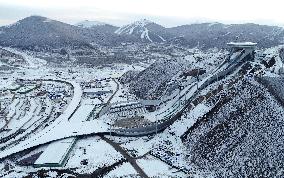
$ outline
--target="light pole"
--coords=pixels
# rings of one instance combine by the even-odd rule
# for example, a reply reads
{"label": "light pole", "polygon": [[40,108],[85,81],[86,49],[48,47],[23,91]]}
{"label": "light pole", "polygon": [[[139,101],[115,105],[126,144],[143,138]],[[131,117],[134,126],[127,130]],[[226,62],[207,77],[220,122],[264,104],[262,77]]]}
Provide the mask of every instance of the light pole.
{"label": "light pole", "polygon": [[198,80],[196,84],[197,86],[197,91],[199,89],[198,84]]}
{"label": "light pole", "polygon": [[111,133],[111,124],[109,122],[110,129],[110,133],[109,131],[110,134],[110,138],[112,136]]}
{"label": "light pole", "polygon": [[200,69],[198,67],[197,78],[197,91],[199,88],[198,84],[199,82],[199,75]]}
{"label": "light pole", "polygon": [[185,97],[184,102],[185,105],[186,103],[186,96],[187,92],[185,92],[184,97]]}
{"label": "light pole", "polygon": [[218,72],[217,74],[217,83],[218,81]]}
{"label": "light pole", "polygon": [[181,100],[180,96],[181,90],[181,85],[179,83],[179,99],[178,97],[179,101],[179,108],[181,105]]}
{"label": "light pole", "polygon": [[155,127],[156,133],[157,136],[157,117],[155,115],[155,125],[156,129]]}

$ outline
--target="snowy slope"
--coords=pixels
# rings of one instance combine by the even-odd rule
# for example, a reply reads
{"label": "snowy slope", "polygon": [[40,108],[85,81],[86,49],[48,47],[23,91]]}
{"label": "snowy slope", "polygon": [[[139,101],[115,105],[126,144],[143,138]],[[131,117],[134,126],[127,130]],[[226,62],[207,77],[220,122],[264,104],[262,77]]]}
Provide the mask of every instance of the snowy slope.
{"label": "snowy slope", "polygon": [[114,33],[118,28],[118,27],[102,22],[98,21],[94,21],[87,20],[83,21],[82,21],[75,24],[75,26],[80,27],[82,28],[91,30],[97,33],[108,34],[114,34]]}
{"label": "snowy slope", "polygon": [[[105,44],[111,42],[116,39],[116,35],[107,34],[105,33],[109,31],[101,30],[96,30],[88,28],[83,28],[65,23],[58,21],[49,19],[45,17],[37,16],[30,16],[18,21],[17,23],[8,26],[0,27],[0,44],[3,46],[12,46],[22,48],[27,48],[31,49],[35,48],[37,49],[43,47],[44,49],[48,46],[53,48],[65,46],[89,46],[89,43],[96,41],[96,43],[101,44],[101,42]],[[112,33],[113,33],[116,28],[115,26]]]}
{"label": "snowy slope", "polygon": [[119,35],[132,35],[137,37],[141,39],[142,41],[147,42],[164,42],[168,38],[166,33],[165,32],[165,28],[153,22],[146,19],[141,19],[143,20],[133,22],[133,23],[126,25],[116,30],[115,33]]}
{"label": "snowy slope", "polygon": [[[216,177],[278,177],[278,175],[284,176],[279,171],[279,167],[283,166],[283,117],[284,111],[282,106],[278,103],[267,89],[255,81],[246,79],[238,82],[233,88],[225,92],[228,96],[229,100],[219,108],[215,108],[214,114],[205,115],[194,127],[190,128],[186,135],[185,145],[187,145],[190,164],[200,170],[204,171],[205,177],[210,177],[208,173]],[[269,80],[274,81],[275,77]],[[279,81],[284,79],[278,78]]]}
{"label": "snowy slope", "polygon": [[29,66],[29,67],[34,68],[36,68],[47,64],[47,62],[45,60],[33,57],[32,56],[27,54],[24,52],[19,51],[13,48],[9,48],[8,47],[4,48],[4,49],[13,53],[17,55],[19,55],[23,57],[26,62]]}

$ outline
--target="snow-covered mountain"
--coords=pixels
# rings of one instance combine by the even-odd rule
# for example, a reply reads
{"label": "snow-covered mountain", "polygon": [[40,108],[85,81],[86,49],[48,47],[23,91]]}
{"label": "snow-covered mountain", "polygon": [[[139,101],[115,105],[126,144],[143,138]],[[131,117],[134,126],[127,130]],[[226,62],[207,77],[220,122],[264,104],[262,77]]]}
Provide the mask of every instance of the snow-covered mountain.
{"label": "snow-covered mountain", "polygon": [[105,29],[87,28],[83,28],[65,23],[58,21],[39,16],[31,16],[21,20],[14,24],[8,26],[0,27],[0,45],[5,46],[13,46],[23,48],[27,48],[32,49],[40,47],[41,48],[54,48],[68,46],[90,46],[90,43],[103,44],[101,45],[110,44],[114,44],[115,42],[126,41],[113,33],[114,28],[112,32],[109,32]]}
{"label": "snow-covered mountain", "polygon": [[225,48],[227,42],[234,41],[250,41],[257,42],[259,47],[270,47],[279,45],[284,43],[284,30],[280,27],[254,24],[237,24],[227,25],[219,23],[205,23],[177,26],[179,27],[166,28],[151,21],[145,19],[131,23],[120,28],[100,22],[92,21],[84,21],[76,25],[72,25],[43,17],[37,16],[32,16],[23,19],[11,25],[0,27],[0,45],[5,46],[12,46],[24,48],[34,49],[35,46],[40,47],[49,48],[69,46],[88,46],[90,43],[102,45],[121,45],[121,43],[135,43],[144,42],[150,43],[154,42],[159,43],[175,44],[192,48],[196,47],[204,49],[215,48]]}
{"label": "snow-covered mountain", "polygon": [[186,45],[190,47],[197,47],[206,49],[215,47],[219,48],[223,48],[226,43],[230,41],[252,41],[257,42],[259,47],[269,47],[278,45],[283,43],[284,36],[284,32],[283,28],[274,26],[260,25],[251,23],[243,24],[235,24],[227,25],[220,23],[203,23],[197,24],[184,25],[167,29],[167,32],[176,37],[169,41],[176,44]]}
{"label": "snow-covered mountain", "polygon": [[33,46],[53,46],[53,47],[65,45],[86,45],[88,44],[86,40],[93,34],[87,32],[87,31],[78,27],[64,23],[54,20],[49,19],[45,17],[37,16],[30,16],[19,21],[14,24],[7,26],[1,28],[2,33],[0,35],[0,44],[4,46],[30,47]]}
{"label": "snow-covered mountain", "polygon": [[143,20],[133,22],[133,23],[123,26],[115,31],[116,34],[123,35],[130,35],[135,36],[139,38],[144,42],[164,42],[168,39],[168,35],[166,35],[166,28],[153,22],[146,19],[141,19]]}
{"label": "snow-covered mountain", "polygon": [[97,21],[92,21],[87,20],[80,22],[76,24],[75,25],[79,27],[92,29],[93,30],[99,33],[109,33],[114,34],[114,33],[119,27],[114,26],[106,23]]}

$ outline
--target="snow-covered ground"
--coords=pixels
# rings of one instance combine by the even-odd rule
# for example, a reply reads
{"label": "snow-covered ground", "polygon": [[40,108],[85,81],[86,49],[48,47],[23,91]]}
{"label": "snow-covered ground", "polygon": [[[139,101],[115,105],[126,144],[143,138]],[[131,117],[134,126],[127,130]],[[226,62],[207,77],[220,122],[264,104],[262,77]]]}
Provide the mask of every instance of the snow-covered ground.
{"label": "snow-covered ground", "polygon": [[138,176],[137,172],[136,171],[131,165],[130,163],[123,163],[123,164],[119,166],[115,169],[110,172],[105,176],[103,177],[108,178],[114,178],[121,177],[130,178],[134,176]]}
{"label": "snow-covered ground", "polygon": [[[166,178],[170,177],[183,178],[188,176],[184,173],[176,169],[152,156],[146,156],[146,158],[138,159],[137,162],[140,167],[141,165],[141,167],[149,177],[153,177]],[[156,169],[153,169],[154,168]]]}
{"label": "snow-covered ground", "polygon": [[[75,146],[73,150],[70,154],[70,158],[67,163],[66,162],[65,168],[76,168],[78,173],[91,173],[97,169],[105,166],[109,166],[115,163],[123,158],[124,157],[111,146],[104,141],[98,137],[97,136],[95,137],[90,137],[83,140],[81,140],[77,141]],[[87,165],[83,166],[81,165],[81,161],[82,161],[86,159]]]}
{"label": "snow-covered ground", "polygon": [[25,60],[29,65],[29,67],[34,68],[36,68],[47,64],[47,62],[45,60],[33,57],[33,56],[27,54],[27,53],[17,50],[13,48],[11,48],[5,47],[7,48],[3,48],[6,50],[22,56],[23,56]]}
{"label": "snow-covered ground", "polygon": [[[74,113],[70,119],[71,122],[83,122],[87,120],[89,115],[94,108],[94,103],[90,104],[88,103],[90,102],[84,101],[83,101],[75,113],[75,115]],[[97,104],[100,104],[98,101]]]}
{"label": "snow-covered ground", "polygon": [[34,164],[38,166],[41,166],[45,164],[61,164],[63,161],[65,156],[69,151],[74,143],[76,139],[77,138],[68,138],[62,140],[56,141],[52,143],[50,143],[44,151],[35,162]]}
{"label": "snow-covered ground", "polygon": [[9,89],[11,88],[14,82],[13,80],[0,80],[0,90]]}
{"label": "snow-covered ground", "polygon": [[[17,69],[14,73],[7,74],[8,79],[0,82],[0,89],[16,89],[20,86],[14,82],[18,79],[28,80],[41,79],[45,81],[43,88],[48,92],[60,91],[63,87],[66,91],[67,99],[50,99],[48,94],[41,93],[37,90],[26,95],[15,92],[16,97],[12,100],[13,93],[3,94],[3,98],[8,98],[4,105],[9,109],[8,116],[11,120],[7,128],[12,129],[1,132],[0,139],[5,138],[30,120],[23,128],[28,130],[1,144],[0,158],[19,152],[19,154],[14,154],[15,160],[21,160],[39,152],[47,150],[46,155],[42,154],[42,158],[50,162],[58,160],[53,154],[58,148],[51,146],[61,141],[52,142],[50,147],[46,143],[66,137],[76,137],[77,141],[68,158],[66,165],[58,170],[49,170],[49,168],[43,168],[49,177],[72,177],[70,172],[59,175],[60,171],[69,170],[74,173],[81,174],[90,174],[107,167],[113,167],[106,171],[104,177],[112,178],[119,177],[134,177],[139,175],[131,164],[113,147],[98,136],[88,136],[84,137],[81,135],[100,133],[108,133],[110,127],[107,123],[114,120],[109,115],[99,118],[93,117],[99,113],[104,104],[108,102],[112,94],[92,97],[83,96],[84,82],[95,83],[99,81],[105,89],[116,91],[115,81],[126,72],[134,69],[140,71],[144,69],[143,65],[136,65],[122,64],[105,67],[84,68],[80,66],[75,66],[68,68],[51,68],[47,66],[39,68],[46,63],[25,55],[20,52],[14,52],[24,56],[30,67]],[[105,135],[106,138],[113,141],[135,160],[139,167],[150,177],[186,177],[198,175],[188,160],[188,149],[181,138],[201,118],[212,109],[213,105],[208,104],[205,95],[216,88],[237,76],[240,69],[236,67],[236,71],[229,75],[224,79],[211,85],[197,94],[202,95],[202,100],[196,104],[192,104],[175,122],[163,131],[153,135],[131,138]],[[162,120],[182,109],[183,102],[195,94],[197,90],[197,80],[190,76],[184,79],[178,79],[182,72],[178,71],[168,82],[179,81],[184,87],[181,91],[175,90],[168,97],[161,97],[162,103],[157,111],[144,113],[145,117],[150,121]],[[207,73],[199,78],[198,87],[204,83],[217,72],[223,70],[227,65],[215,70],[223,59],[220,51],[216,51],[216,54],[206,53],[196,50],[191,50],[192,54],[184,56],[184,60],[188,62],[192,68],[197,68],[205,67]],[[9,158],[0,163],[0,177],[22,177],[31,172],[36,172],[40,170],[31,166],[21,166],[16,164]],[[118,92],[113,97],[109,104],[124,102],[134,103],[136,99],[133,94],[129,94],[130,88],[126,85],[119,84]],[[276,56],[276,64],[266,71],[265,75],[276,77],[282,65],[282,61]],[[32,123],[39,123],[51,113],[52,118],[32,133],[26,134],[34,129],[37,125],[30,127]],[[266,53],[277,54],[278,48],[267,49]],[[32,89],[24,85],[17,91],[24,91]],[[42,145],[25,152],[21,151],[38,145]],[[54,79],[63,81],[57,84],[53,81],[45,80]],[[209,59],[201,62],[197,64],[196,59]],[[16,171],[8,173],[6,164],[10,166],[10,170]],[[58,151],[58,156],[60,151],[65,150],[63,145]],[[18,143],[10,143],[22,137]],[[1,126],[6,124],[5,119],[1,121]],[[253,66],[260,63],[254,60]],[[93,87],[93,91],[101,90]],[[152,73],[151,77],[155,77],[155,73]],[[143,37],[147,38],[146,31]],[[6,148],[5,144],[11,144]],[[193,142],[196,138],[191,138]]]}

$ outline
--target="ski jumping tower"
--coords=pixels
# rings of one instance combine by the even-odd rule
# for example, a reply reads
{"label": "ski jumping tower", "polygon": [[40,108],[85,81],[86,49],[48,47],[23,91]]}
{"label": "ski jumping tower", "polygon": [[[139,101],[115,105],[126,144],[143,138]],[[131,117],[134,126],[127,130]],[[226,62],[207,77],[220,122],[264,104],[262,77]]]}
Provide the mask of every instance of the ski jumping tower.
{"label": "ski jumping tower", "polygon": [[239,61],[241,59],[248,55],[254,56],[254,51],[256,47],[257,43],[249,42],[231,42],[226,44],[230,47],[230,55],[229,61],[236,60],[237,60],[238,57]]}
{"label": "ski jumping tower", "polygon": [[226,44],[230,47],[230,50],[231,48],[230,52],[233,53],[237,51],[243,50],[250,51],[251,51],[251,52],[255,50],[257,43],[249,42],[231,42]]}

